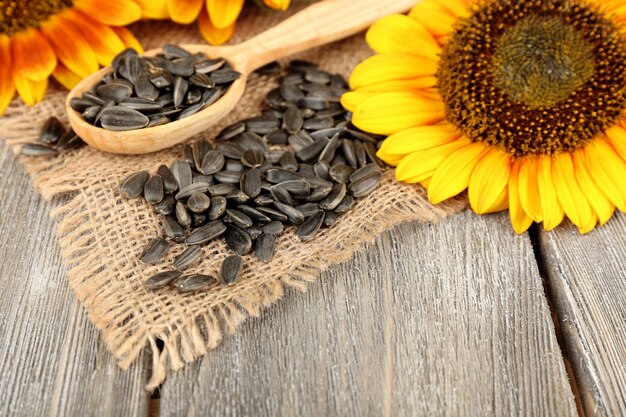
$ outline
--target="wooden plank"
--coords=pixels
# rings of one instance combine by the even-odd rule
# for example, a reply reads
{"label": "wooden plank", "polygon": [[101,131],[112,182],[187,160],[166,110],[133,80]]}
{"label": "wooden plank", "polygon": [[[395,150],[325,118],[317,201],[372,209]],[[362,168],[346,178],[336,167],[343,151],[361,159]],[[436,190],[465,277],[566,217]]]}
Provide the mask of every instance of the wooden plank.
{"label": "wooden plank", "polygon": [[344,416],[501,416],[506,415],[577,416],[576,408],[528,236],[515,236],[505,215],[479,217],[467,212],[436,225],[408,224],[393,229],[350,261],[330,269],[305,295],[289,290],[283,300],[256,319],[248,320],[239,332],[227,338],[221,346],[198,362],[168,377],[161,390],[161,416],[245,415],[264,416],[288,415],[307,416],[339,415]]}
{"label": "wooden plank", "polygon": [[626,214],[618,212],[608,224],[582,237],[574,227],[562,227],[550,233],[541,233],[540,239],[545,271],[551,293],[556,309],[566,351],[573,368],[587,417],[598,416],[626,416]]}
{"label": "wooden plank", "polygon": [[33,190],[27,175],[4,144],[0,144],[0,250],[0,390],[2,397],[0,404],[0,416],[134,416],[147,415],[149,396],[144,389],[149,373],[147,357],[143,357],[128,371],[121,371],[101,341],[98,332],[89,321],[86,314],[68,288],[65,269],[62,265],[56,234],[56,222],[50,218],[51,204],[43,201]]}

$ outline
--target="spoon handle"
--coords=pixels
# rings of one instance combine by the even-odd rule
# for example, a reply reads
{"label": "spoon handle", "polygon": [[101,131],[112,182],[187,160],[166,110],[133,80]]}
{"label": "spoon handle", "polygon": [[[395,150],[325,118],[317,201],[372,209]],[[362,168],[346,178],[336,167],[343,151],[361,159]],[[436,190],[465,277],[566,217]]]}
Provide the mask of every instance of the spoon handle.
{"label": "spoon handle", "polygon": [[405,12],[417,3],[417,0],[325,0],[314,4],[301,11],[277,25],[253,38],[239,45],[235,46],[242,61],[247,62],[247,70],[251,72],[260,67],[277,59],[314,47],[329,43],[357,33],[365,29],[382,17],[389,14]]}

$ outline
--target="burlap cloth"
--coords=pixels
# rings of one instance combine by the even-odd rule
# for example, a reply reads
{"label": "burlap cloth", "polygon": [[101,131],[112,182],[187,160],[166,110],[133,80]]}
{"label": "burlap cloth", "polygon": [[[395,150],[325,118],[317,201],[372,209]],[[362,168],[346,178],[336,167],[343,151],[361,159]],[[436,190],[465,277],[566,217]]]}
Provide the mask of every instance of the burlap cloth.
{"label": "burlap cloth", "polygon": [[[188,296],[167,288],[154,293],[144,288],[142,282],[154,273],[165,270],[182,248],[179,244],[169,254],[165,262],[147,267],[138,261],[138,255],[149,240],[161,233],[158,217],[148,204],[138,199],[130,201],[121,198],[117,191],[120,179],[130,173],[146,169],[154,173],[159,164],[169,164],[181,155],[182,145],[145,156],[122,156],[102,153],[88,147],[53,158],[19,157],[32,178],[35,189],[46,199],[57,197],[52,215],[57,218],[63,259],[68,268],[69,283],[122,368],[127,368],[135,361],[142,350],[148,348],[153,356],[153,373],[147,389],[155,389],[165,378],[167,373],[195,360],[219,344],[224,331],[233,332],[246,316],[257,316],[262,309],[282,297],[285,285],[305,291],[308,282],[315,280],[323,269],[350,258],[353,253],[382,232],[403,221],[437,221],[463,208],[466,204],[460,199],[436,207],[428,204],[423,188],[395,183],[392,169],[386,173],[378,190],[361,201],[332,228],[325,230],[311,242],[302,243],[290,232],[280,236],[273,261],[265,264],[247,254],[243,272],[234,287],[217,286]],[[42,103],[30,108],[15,100],[0,121],[0,135],[17,151],[21,143],[35,140],[42,122],[50,116],[56,116],[65,121],[64,106],[66,91],[53,85]],[[348,76],[353,67],[371,53],[363,39],[363,34],[349,39],[303,53],[297,57],[317,62],[324,69]],[[167,22],[141,22],[131,28],[148,50],[166,43],[203,43],[195,25],[183,26]],[[263,97],[276,83],[273,77],[253,75],[238,109],[217,126],[199,137],[212,139],[227,124],[258,113]],[[277,23],[311,2],[296,2],[290,11],[283,13],[263,11],[251,6],[245,9],[232,44],[247,39]],[[229,255],[225,244],[221,241],[206,246],[204,260],[189,271],[216,274],[222,259]]]}

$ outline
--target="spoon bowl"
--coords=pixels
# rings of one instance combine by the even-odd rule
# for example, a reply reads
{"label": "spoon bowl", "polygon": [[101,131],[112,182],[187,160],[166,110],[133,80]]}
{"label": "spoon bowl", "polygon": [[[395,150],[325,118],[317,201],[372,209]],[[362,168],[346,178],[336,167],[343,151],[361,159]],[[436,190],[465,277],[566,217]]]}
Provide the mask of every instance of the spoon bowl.
{"label": "spoon bowl", "polygon": [[[382,17],[388,14],[405,12],[417,2],[414,0],[325,0],[310,6],[263,33],[243,43],[232,46],[214,47],[206,45],[179,45],[192,53],[202,52],[210,58],[223,57],[234,69],[243,75],[232,83],[221,98],[206,108],[188,117],[162,125],[142,129],[123,131],[112,131],[92,125],[83,119],[82,115],[69,105],[71,99],[91,90],[104,76],[113,71],[112,67],[106,67],[82,80],[67,96],[66,108],[71,126],[78,135],[91,146],[106,152],[128,154],[141,154],[157,151],[176,145],[216,124],[234,109],[244,92],[249,74],[264,65],[275,60],[310,48],[332,42],[360,32]],[[146,52],[143,56],[155,56],[163,49],[154,49]]]}

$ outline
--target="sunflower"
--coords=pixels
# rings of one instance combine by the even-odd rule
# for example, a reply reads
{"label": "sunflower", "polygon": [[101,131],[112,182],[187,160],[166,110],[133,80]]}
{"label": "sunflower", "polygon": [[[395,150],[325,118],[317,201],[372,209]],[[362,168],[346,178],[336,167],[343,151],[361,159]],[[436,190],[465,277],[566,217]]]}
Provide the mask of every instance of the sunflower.
{"label": "sunflower", "polygon": [[[170,19],[177,23],[184,24],[189,24],[197,20],[200,32],[207,42],[214,45],[220,45],[228,41],[233,34],[235,29],[235,23],[240,14],[246,0],[140,0],[143,2],[150,2],[153,9],[166,10]],[[262,0],[264,5],[274,10],[285,10],[290,6],[291,0]]]}
{"label": "sunflower", "polygon": [[396,167],[396,179],[409,183],[421,183],[427,190],[431,203],[439,203],[467,190],[471,209],[480,214],[509,210],[513,227],[518,234],[526,231],[534,221],[551,231],[567,217],[584,233],[607,222],[617,208],[626,212],[626,46],[622,23],[626,18],[626,0],[482,0],[423,0],[407,15],[390,15],[376,22],[367,32],[366,39],[376,54],[357,66],[350,77],[351,91],[342,97],[342,105],[354,112],[353,123],[363,130],[389,136],[379,149],[378,157]]}
{"label": "sunflower", "polygon": [[94,0],[22,0],[0,1],[0,115],[5,111],[16,91],[26,104],[31,105],[43,99],[48,83],[48,79],[51,74],[63,85],[69,89],[86,76],[96,71],[100,65],[108,65],[117,53],[127,47],[142,48],[134,37],[127,29],[121,27],[141,18],[142,11],[137,3],[131,0],[109,0],[105,2]]}

